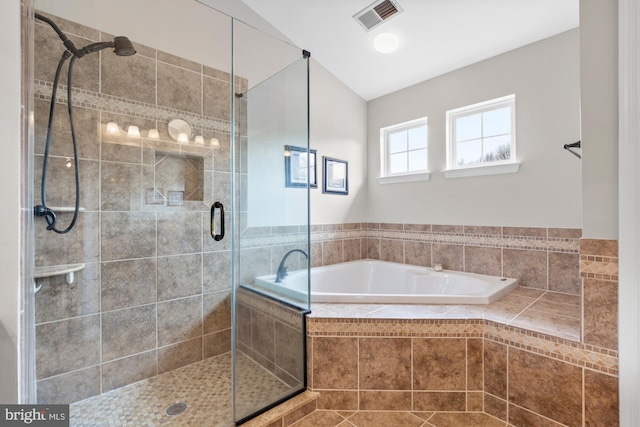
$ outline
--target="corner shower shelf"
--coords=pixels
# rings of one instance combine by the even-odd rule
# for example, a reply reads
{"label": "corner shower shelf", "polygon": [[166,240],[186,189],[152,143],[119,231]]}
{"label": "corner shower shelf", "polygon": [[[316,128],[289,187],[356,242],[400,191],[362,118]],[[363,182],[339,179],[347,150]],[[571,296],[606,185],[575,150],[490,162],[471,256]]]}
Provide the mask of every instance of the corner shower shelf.
{"label": "corner shower shelf", "polygon": [[[85,268],[85,263],[79,264],[58,265],[50,266],[34,267],[34,279],[37,279],[62,275],[66,275],[66,280],[69,285],[73,283],[75,276],[75,272],[79,271]],[[39,291],[42,285],[38,285],[35,289],[35,293]]]}

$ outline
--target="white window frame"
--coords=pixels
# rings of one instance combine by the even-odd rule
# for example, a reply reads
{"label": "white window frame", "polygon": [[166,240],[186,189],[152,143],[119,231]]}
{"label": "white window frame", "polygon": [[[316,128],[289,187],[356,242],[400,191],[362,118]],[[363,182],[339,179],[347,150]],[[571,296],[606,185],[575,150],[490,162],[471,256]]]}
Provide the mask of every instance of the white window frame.
{"label": "white window frame", "polygon": [[[517,160],[516,149],[516,109],[515,94],[510,95],[447,111],[446,113],[447,133],[447,169],[443,171],[445,178],[450,178],[507,173],[514,173],[518,171],[520,164]],[[457,165],[456,160],[455,125],[456,120],[464,117],[499,109],[509,105],[511,113],[511,134],[510,157],[508,160],[504,160],[463,165]]]}
{"label": "white window frame", "polygon": [[430,176],[427,165],[427,169],[393,174],[388,172],[389,164],[389,153],[388,134],[402,130],[408,130],[424,126],[427,130],[426,153],[427,158],[426,160],[428,165],[429,150],[428,125],[428,117],[423,117],[416,119],[386,127],[380,129],[380,175],[377,181],[381,184],[387,184],[404,182],[421,181],[429,180]]}

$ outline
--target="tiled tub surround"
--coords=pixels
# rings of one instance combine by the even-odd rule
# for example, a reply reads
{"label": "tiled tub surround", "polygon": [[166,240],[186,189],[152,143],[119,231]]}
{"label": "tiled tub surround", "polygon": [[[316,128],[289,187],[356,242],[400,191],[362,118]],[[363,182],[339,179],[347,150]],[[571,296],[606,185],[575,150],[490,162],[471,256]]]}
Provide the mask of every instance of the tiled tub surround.
{"label": "tiled tub surround", "polygon": [[314,317],[314,312],[308,319],[308,345],[309,383],[312,391],[320,392],[318,408],[339,411],[441,411],[484,412],[517,426],[545,425],[550,426],[617,425],[617,352],[536,333],[486,320],[349,318],[348,314],[341,318]]}
{"label": "tiled tub surround", "polygon": [[312,250],[312,267],[366,258],[424,266],[440,263],[446,269],[498,276],[517,277],[523,286],[576,295],[580,295],[579,254],[581,229],[496,227],[416,224],[357,223],[313,225],[311,229]]}
{"label": "tiled tub surround", "polygon": [[[580,272],[583,280],[582,313],[583,343],[565,339],[556,331],[540,329],[541,322],[553,319],[555,312],[570,303],[579,309],[578,296],[522,287],[493,305],[483,307],[480,312],[467,312],[467,308],[443,306],[424,306],[320,304],[312,306],[312,313],[308,320],[308,345],[309,383],[312,390],[320,392],[319,409],[338,411],[365,411],[369,409],[396,411],[482,411],[515,426],[619,426],[618,403],[617,306],[617,241],[582,239],[580,243]],[[505,315],[503,304],[516,310],[529,297],[535,301],[510,321]],[[538,302],[549,313],[533,309]]]}
{"label": "tiled tub surround", "polygon": [[[36,361],[38,401],[44,403],[70,403],[230,351],[231,241],[214,242],[209,236],[209,203],[215,198],[230,206],[230,75],[133,42],[138,53],[130,57],[117,57],[107,50],[78,60],[74,71],[74,111],[79,145],[82,211],[75,229],[63,236],[46,231],[44,221],[36,219],[36,266],[86,263],[71,286],[61,276],[39,280],[43,287],[36,295]],[[38,21],[35,26],[35,199],[39,204],[40,178],[53,75],[63,47],[53,30]],[[203,202],[185,200],[183,206],[172,206],[147,194],[150,188],[164,186],[157,154],[172,152],[179,158],[187,154],[202,158]],[[66,167],[72,148],[66,112],[66,89],[60,88],[54,124],[47,193],[49,206],[73,205],[73,170]],[[220,148],[181,146],[168,142],[167,123],[173,117],[186,118],[206,139],[219,138]],[[78,47],[113,36],[52,16]],[[108,121],[116,121],[125,132],[129,124],[141,128],[143,138],[109,137],[104,132]],[[146,129],[159,128],[161,141],[146,140]],[[69,224],[71,213],[58,213],[60,224]],[[246,81],[237,79],[236,90],[246,87]]]}

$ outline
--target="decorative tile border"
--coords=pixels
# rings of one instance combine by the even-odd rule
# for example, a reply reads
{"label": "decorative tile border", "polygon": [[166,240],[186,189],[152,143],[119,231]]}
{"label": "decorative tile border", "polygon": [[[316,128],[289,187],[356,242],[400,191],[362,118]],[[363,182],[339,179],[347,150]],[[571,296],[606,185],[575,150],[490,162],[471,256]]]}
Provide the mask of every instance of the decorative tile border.
{"label": "decorative tile border", "polygon": [[587,368],[614,376],[618,376],[618,352],[611,350],[575,342],[486,320],[477,320],[393,319],[366,319],[320,318],[307,317],[307,333],[309,337],[343,336],[358,337],[420,337],[463,338],[481,337],[543,355],[567,363]]}
{"label": "decorative tile border", "polygon": [[447,320],[417,319],[413,320],[377,319],[312,318],[307,317],[307,336],[355,336],[378,337],[464,337],[468,338],[477,337],[482,337],[484,324],[482,320]]}
{"label": "decorative tile border", "polygon": [[618,281],[618,276],[619,266],[617,257],[611,257],[580,254],[580,269],[581,277],[586,278],[597,279],[611,281]]}
{"label": "decorative tile border", "polygon": [[[230,135],[230,122],[223,120],[184,111],[104,94],[80,88],[72,88],[74,106],[152,120],[167,122],[176,117],[180,117],[186,120],[196,128]],[[53,83],[39,80],[34,80],[34,95],[35,99],[51,101]],[[67,104],[67,90],[65,85],[59,85],[56,101],[63,104]]]}
{"label": "decorative tile border", "polygon": [[557,360],[617,376],[618,372],[618,356],[616,351],[583,344],[517,328],[486,320],[484,331],[484,338],[543,355]]}
{"label": "decorative tile border", "polygon": [[[580,247],[580,239],[568,237],[553,237],[551,230],[558,230],[542,228],[530,230],[539,231],[540,236],[526,236],[514,235],[447,232],[437,232],[431,231],[432,225],[410,224],[383,224],[389,228],[380,228],[378,224],[374,225],[358,223],[350,224],[334,224],[312,225],[311,230],[311,243],[341,240],[360,239],[378,239],[475,246],[514,249],[574,253],[579,253]],[[241,237],[243,248],[305,243],[306,239],[306,232],[302,231],[295,233],[281,233],[260,230]],[[463,228],[458,226],[436,226],[443,229],[456,227]],[[499,229],[502,227],[493,227]]]}

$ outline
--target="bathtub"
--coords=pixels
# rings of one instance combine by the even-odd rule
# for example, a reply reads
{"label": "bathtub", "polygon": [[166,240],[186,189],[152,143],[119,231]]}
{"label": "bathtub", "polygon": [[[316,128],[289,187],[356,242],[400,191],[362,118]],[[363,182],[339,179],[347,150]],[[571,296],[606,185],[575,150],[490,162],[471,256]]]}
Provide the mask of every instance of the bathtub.
{"label": "bathtub", "polygon": [[[311,285],[311,302],[316,303],[389,303],[422,304],[491,304],[514,289],[518,286],[517,279],[491,276],[445,270],[438,273],[430,268],[373,260],[361,260],[310,269]],[[275,283],[275,275],[257,277],[253,286],[257,290],[279,298],[283,297],[295,303],[306,301],[307,285],[307,270],[291,271],[281,283]]]}

